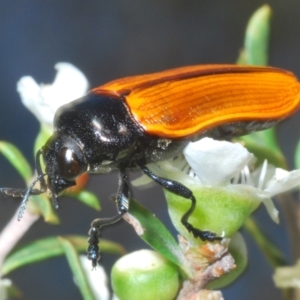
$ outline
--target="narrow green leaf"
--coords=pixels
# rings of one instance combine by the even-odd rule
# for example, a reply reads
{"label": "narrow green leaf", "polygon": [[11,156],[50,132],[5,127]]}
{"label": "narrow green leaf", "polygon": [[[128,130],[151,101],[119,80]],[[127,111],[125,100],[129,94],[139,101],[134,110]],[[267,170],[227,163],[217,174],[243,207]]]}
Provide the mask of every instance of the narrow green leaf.
{"label": "narrow green leaf", "polygon": [[265,256],[272,267],[275,268],[279,266],[283,266],[287,264],[287,263],[282,253],[276,245],[264,234],[256,223],[253,219],[254,218],[248,218],[244,225],[245,228],[250,234]]}
{"label": "narrow green leaf", "polygon": [[139,224],[134,223],[133,225],[142,239],[154,249],[160,253],[169,260],[181,268],[183,268],[183,255],[180,248],[178,244],[172,235],[160,220],[157,218],[149,211],[139,203],[132,199],[131,198],[129,212],[132,216],[138,220]]}
{"label": "narrow green leaf", "polygon": [[34,156],[37,152],[37,151],[41,149],[45,144],[49,138],[52,134],[52,131],[46,126],[41,126],[40,130],[35,140],[34,145]]}
{"label": "narrow green leaf", "polygon": [[258,158],[258,166],[262,163],[264,159],[267,159],[269,163],[277,167],[285,169],[287,168],[287,163],[278,143],[276,137],[276,132],[274,127],[269,129],[257,132],[238,138],[238,140],[243,142],[246,148]]}
{"label": "narrow green leaf", "polygon": [[[15,251],[10,255],[5,260],[1,271],[2,275],[6,275],[14,270],[29,264],[35,263],[40,261],[59,256],[64,254],[64,251],[60,243],[56,237],[48,237],[33,242]],[[104,252],[121,255],[125,253],[124,249],[121,245],[114,242],[109,241],[105,240],[101,240],[100,245],[101,251]],[[73,245],[78,252],[85,252],[88,245],[87,240],[87,236],[71,235],[73,236],[66,236],[67,239],[72,242]]]}
{"label": "narrow green leaf", "polygon": [[58,224],[61,222],[60,221],[53,206],[51,202],[46,194],[40,194],[42,195],[32,196],[30,199],[30,203],[27,205],[31,205],[31,209],[37,214],[41,214],[44,218],[45,222],[53,224]]}
{"label": "narrow green leaf", "polygon": [[19,149],[12,144],[8,142],[2,141],[0,141],[0,151],[5,157],[13,166],[21,176],[22,176],[26,183],[30,181],[32,175],[32,171],[30,166],[29,164]]}
{"label": "narrow green leaf", "polygon": [[300,169],[300,140],[299,140],[296,147],[295,154],[295,159],[294,157],[295,163],[295,167],[296,169]]}
{"label": "narrow green leaf", "polygon": [[244,48],[237,62],[243,64],[256,65],[268,65],[268,50],[269,46],[270,26],[271,9],[268,5],[264,5],[255,12],[250,19],[248,23],[245,35]]}
{"label": "narrow green leaf", "polygon": [[241,65],[245,65],[247,64],[246,51],[243,49],[241,49],[239,55],[237,59],[236,64]]}
{"label": "narrow green leaf", "polygon": [[[261,65],[268,65],[268,53],[270,29],[270,24],[271,10],[268,5],[264,5],[255,12],[249,20],[245,35],[244,48],[241,52],[237,62],[238,64]],[[256,132],[246,136],[240,137],[239,140],[243,141],[250,152],[254,153],[258,160],[258,164],[261,164],[264,159],[268,159],[269,162],[277,167],[286,168],[287,165],[277,140],[275,127],[263,131]]]}
{"label": "narrow green leaf", "polygon": [[58,240],[59,241],[66,256],[69,266],[72,271],[75,281],[82,295],[83,299],[88,300],[96,300],[95,296],[94,296],[91,288],[81,264],[79,258],[78,254],[75,247],[74,246],[71,241],[65,238],[59,237]]}
{"label": "narrow green leaf", "polygon": [[101,207],[98,199],[96,195],[93,193],[86,190],[81,190],[81,191],[77,193],[68,192],[67,191],[65,195],[76,199],[86,205],[98,211],[102,208]]}

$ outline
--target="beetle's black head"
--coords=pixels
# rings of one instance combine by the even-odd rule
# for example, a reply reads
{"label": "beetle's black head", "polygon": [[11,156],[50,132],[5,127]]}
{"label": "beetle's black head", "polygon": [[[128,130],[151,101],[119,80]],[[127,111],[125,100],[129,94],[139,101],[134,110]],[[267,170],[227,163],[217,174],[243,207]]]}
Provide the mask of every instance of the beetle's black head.
{"label": "beetle's black head", "polygon": [[47,181],[47,187],[51,192],[52,197],[52,201],[54,204],[57,203],[56,199],[59,194],[64,190],[69,187],[76,185],[75,179],[81,174],[85,172],[88,166],[83,152],[78,143],[72,138],[66,135],[61,135],[54,133],[53,135],[47,142],[43,148],[43,155],[45,166],[45,171],[48,178]]}

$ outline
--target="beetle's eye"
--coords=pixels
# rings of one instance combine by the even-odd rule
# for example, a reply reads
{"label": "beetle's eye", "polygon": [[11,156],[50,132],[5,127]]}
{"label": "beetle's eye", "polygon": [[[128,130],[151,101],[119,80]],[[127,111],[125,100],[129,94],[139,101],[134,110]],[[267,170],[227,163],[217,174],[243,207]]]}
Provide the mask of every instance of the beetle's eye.
{"label": "beetle's eye", "polygon": [[74,180],[81,173],[83,168],[82,163],[74,152],[68,148],[62,148],[59,154],[57,162],[58,162],[58,170],[61,177],[67,180]]}

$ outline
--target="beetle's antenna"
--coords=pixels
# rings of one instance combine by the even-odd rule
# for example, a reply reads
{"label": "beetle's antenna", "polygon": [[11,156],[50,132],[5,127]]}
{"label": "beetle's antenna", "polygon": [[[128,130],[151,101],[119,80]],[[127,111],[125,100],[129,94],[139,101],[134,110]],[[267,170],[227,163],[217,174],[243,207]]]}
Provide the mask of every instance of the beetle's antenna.
{"label": "beetle's antenna", "polygon": [[[42,172],[41,164],[40,159],[42,153],[42,149],[41,149],[37,152],[36,157],[36,168],[38,175],[38,177],[34,180],[26,191],[23,198],[18,215],[18,221],[20,221],[24,214],[25,209],[30,196],[33,195],[38,195],[45,192],[47,188],[46,182],[44,178],[46,174]],[[40,182],[40,189],[33,189],[33,188],[38,181]]]}
{"label": "beetle's antenna", "polygon": [[32,189],[39,180],[41,182],[46,174],[41,174],[33,181],[27,190],[25,194],[21,203],[21,204],[18,215],[18,221],[20,221],[23,216],[26,206],[30,196],[33,195],[37,195],[42,193],[46,191],[42,190]]}
{"label": "beetle's antenna", "polygon": [[[42,149],[41,149],[37,152],[36,157],[36,168],[38,175],[36,179],[33,182],[28,189],[6,188],[0,188],[0,194],[16,198],[23,198],[20,208],[18,216],[18,220],[20,220],[24,214],[25,208],[30,196],[34,195],[38,195],[45,192],[47,190],[47,186],[46,182],[44,178],[46,174],[42,172],[41,164],[40,162],[40,158],[42,153]],[[33,188],[34,186],[39,180],[40,184],[40,189],[35,189]]]}

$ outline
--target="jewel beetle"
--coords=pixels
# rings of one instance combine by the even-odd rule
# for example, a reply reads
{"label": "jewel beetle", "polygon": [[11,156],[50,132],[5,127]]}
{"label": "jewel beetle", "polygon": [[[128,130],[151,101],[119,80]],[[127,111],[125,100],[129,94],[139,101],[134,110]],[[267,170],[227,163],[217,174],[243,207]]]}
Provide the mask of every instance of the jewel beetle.
{"label": "jewel beetle", "polygon": [[[167,190],[191,201],[191,207],[182,217],[181,221],[188,231],[196,237],[211,241],[221,238],[214,233],[195,228],[189,222],[189,217],[193,212],[196,201],[193,192],[179,182],[158,176],[150,171],[147,164],[173,157],[179,154],[190,141],[195,141],[207,136],[217,139],[228,139],[270,127],[294,113],[299,108],[300,96],[300,87],[297,79],[292,73],[279,68],[229,65],[196,65],[145,75],[127,77],[113,81],[93,89],[85,96],[59,108],[55,115],[53,134],[44,146],[36,155],[37,177],[27,190],[11,189],[1,189],[2,193],[23,197],[19,217],[20,219],[30,196],[49,191],[54,207],[58,207],[57,197],[64,190],[76,184],[76,178],[83,173],[107,173],[115,170],[119,170],[119,186],[116,196],[117,215],[111,218],[97,219],[92,222],[88,242],[87,254],[94,268],[100,258],[99,242],[100,228],[117,221],[128,211],[131,195],[131,191],[127,174],[129,170],[139,168],[154,181]],[[41,166],[41,157],[44,161],[45,173]],[[33,188],[38,181],[41,189]]]}

